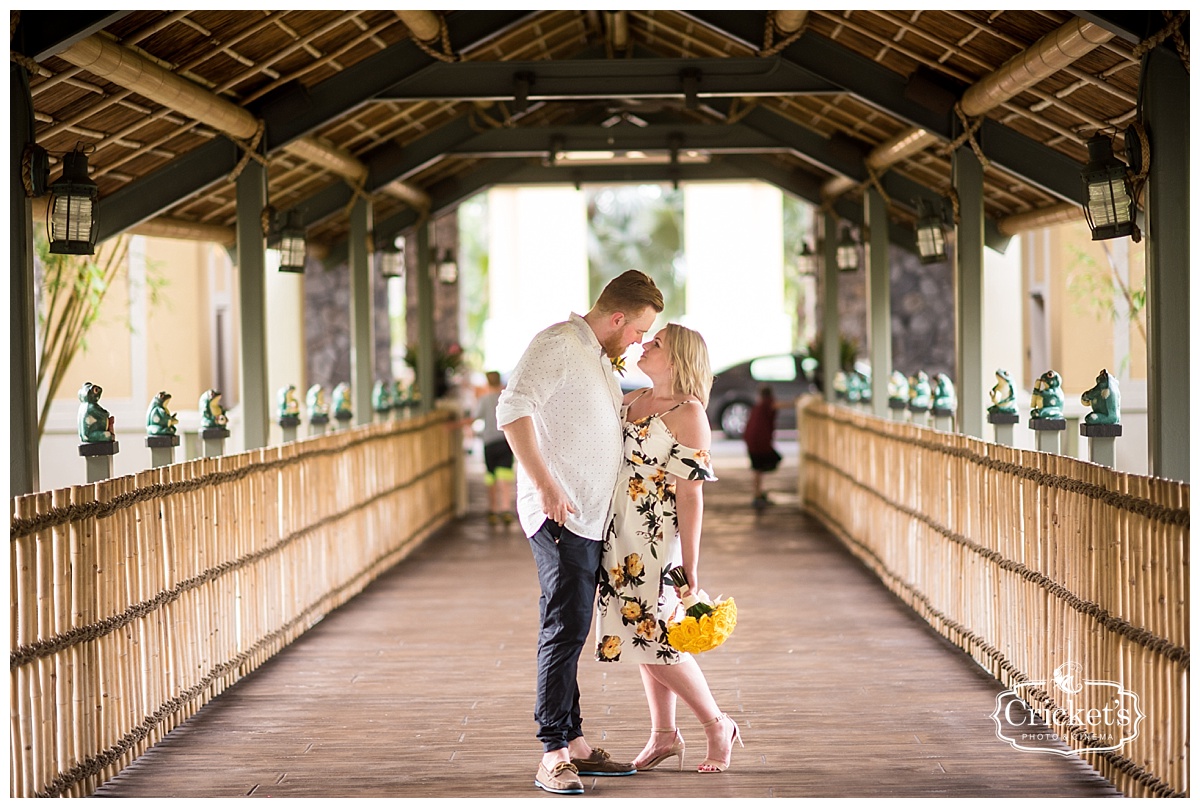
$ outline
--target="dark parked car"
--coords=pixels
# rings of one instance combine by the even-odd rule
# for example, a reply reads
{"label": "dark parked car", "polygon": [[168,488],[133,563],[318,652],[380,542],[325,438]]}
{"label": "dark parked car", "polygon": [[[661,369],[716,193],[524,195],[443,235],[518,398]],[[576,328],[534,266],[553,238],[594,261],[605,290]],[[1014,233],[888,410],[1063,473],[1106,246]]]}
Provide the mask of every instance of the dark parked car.
{"label": "dark parked car", "polygon": [[771,384],[776,399],[781,408],[777,414],[776,429],[787,430],[796,428],[794,400],[804,394],[818,391],[814,375],[817,369],[817,360],[805,354],[783,354],[758,357],[732,366],[716,374],[711,392],[707,411],[711,426],[722,431],[726,437],[736,439],[742,437],[750,411],[757,399],[759,387],[763,384]]}

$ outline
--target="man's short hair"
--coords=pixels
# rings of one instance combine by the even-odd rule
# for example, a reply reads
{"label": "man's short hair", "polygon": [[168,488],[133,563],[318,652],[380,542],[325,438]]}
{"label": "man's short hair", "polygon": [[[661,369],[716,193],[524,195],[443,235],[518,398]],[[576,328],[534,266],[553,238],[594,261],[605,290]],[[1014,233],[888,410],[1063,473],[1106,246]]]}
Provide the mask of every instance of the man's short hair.
{"label": "man's short hair", "polygon": [[606,285],[596,302],[596,308],[605,313],[621,312],[632,316],[639,313],[649,306],[659,313],[665,308],[662,294],[648,274],[632,268],[615,278]]}

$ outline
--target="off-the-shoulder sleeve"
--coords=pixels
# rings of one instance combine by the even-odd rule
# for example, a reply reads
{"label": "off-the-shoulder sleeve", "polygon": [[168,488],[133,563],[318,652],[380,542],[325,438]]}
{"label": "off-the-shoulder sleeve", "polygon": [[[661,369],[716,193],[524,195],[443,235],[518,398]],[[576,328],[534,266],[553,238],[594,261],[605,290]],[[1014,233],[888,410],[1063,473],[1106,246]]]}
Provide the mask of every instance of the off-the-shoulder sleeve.
{"label": "off-the-shoulder sleeve", "polygon": [[665,465],[666,470],[678,477],[689,480],[716,481],[717,479],[711,463],[711,456],[709,450],[697,450],[675,443]]}

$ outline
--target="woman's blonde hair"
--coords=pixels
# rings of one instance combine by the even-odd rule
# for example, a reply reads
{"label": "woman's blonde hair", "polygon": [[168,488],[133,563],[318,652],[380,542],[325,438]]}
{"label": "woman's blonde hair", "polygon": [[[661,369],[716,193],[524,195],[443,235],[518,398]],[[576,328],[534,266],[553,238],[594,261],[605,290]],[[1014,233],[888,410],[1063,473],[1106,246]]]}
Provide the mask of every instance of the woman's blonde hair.
{"label": "woman's blonde hair", "polygon": [[667,345],[670,363],[672,367],[672,393],[698,398],[702,406],[707,406],[713,378],[706,343],[698,332],[674,323],[668,323],[666,327]]}

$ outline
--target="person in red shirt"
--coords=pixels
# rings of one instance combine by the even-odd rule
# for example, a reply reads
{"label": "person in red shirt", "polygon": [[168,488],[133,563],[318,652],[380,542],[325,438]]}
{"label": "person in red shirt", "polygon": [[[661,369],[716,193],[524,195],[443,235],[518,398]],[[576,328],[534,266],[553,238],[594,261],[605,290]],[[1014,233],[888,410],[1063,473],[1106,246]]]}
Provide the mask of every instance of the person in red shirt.
{"label": "person in red shirt", "polygon": [[777,405],[772,389],[768,384],[760,387],[758,401],[752,409],[743,435],[753,472],[754,488],[753,504],[757,509],[765,506],[769,501],[763,486],[763,474],[777,469],[782,457],[773,445]]}

